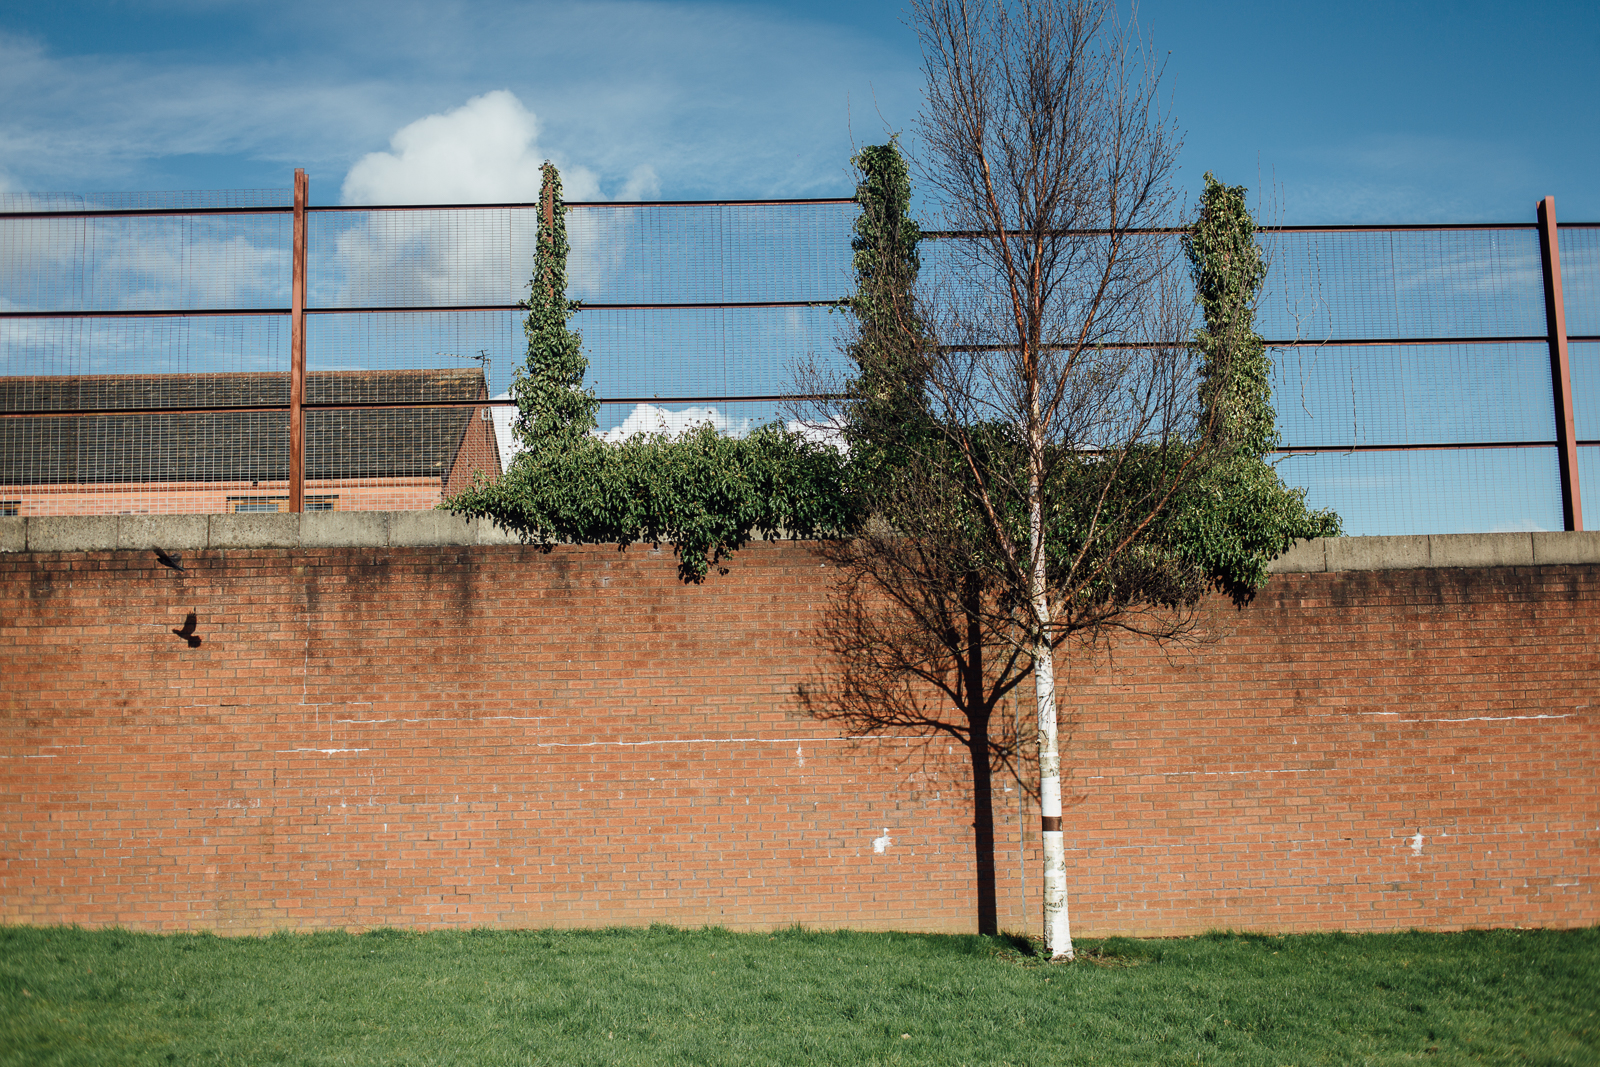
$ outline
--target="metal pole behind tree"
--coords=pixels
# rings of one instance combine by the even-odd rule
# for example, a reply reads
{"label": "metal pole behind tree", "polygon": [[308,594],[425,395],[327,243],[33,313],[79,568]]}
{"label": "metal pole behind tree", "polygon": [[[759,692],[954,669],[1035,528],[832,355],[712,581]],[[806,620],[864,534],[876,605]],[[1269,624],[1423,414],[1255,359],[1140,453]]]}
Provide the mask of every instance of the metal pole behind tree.
{"label": "metal pole behind tree", "polygon": [[1553,197],[1547,196],[1537,205],[1544,292],[1551,365],[1555,421],[1562,495],[1564,530],[1579,531],[1583,528],[1568,344],[1565,322],[1557,222]]}
{"label": "metal pole behind tree", "polygon": [[292,254],[290,411],[289,512],[298,513],[304,511],[304,418],[303,411],[305,371],[305,305],[307,260],[306,251],[306,215],[308,180],[304,169],[296,169],[294,179],[293,247]]}

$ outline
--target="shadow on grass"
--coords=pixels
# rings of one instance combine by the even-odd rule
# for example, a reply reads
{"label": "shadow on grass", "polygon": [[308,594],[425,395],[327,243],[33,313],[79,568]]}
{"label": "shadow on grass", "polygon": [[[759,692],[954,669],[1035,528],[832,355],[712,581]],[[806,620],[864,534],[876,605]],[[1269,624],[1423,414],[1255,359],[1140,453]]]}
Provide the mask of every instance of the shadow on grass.
{"label": "shadow on grass", "polygon": [[[1132,967],[1159,959],[1161,942],[1124,937],[1111,937],[1103,939],[1077,939],[1075,962],[1102,967]],[[1000,960],[1023,966],[1047,965],[1051,961],[1044,940],[1036,936],[1014,933],[1004,933],[990,939],[993,945],[992,954]]]}

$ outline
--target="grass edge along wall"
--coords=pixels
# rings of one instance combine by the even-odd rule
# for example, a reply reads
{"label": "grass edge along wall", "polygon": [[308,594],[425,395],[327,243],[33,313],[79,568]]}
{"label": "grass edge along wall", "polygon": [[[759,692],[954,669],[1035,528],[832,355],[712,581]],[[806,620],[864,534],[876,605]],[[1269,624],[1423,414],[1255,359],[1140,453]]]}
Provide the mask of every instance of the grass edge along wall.
{"label": "grass edge along wall", "polygon": [[[814,638],[830,574],[805,543],[754,544],[700,587],[679,584],[670,551],[563,546],[546,553],[477,524],[425,513],[0,519],[0,709],[0,922],[254,933],[280,929],[648,924],[967,931],[975,917],[968,782],[959,749],[917,738],[852,739],[795,713],[794,684],[820,669]],[[1346,539],[1297,547],[1251,606],[1209,605],[1213,643],[1192,655],[1127,644],[1105,661],[1066,664],[1071,902],[1082,935],[1190,933],[1223,927],[1269,931],[1592,925],[1600,921],[1599,644],[1600,534],[1518,534],[1454,538]],[[1025,931],[1037,925],[1036,808],[1002,780],[995,798],[1001,926]]]}

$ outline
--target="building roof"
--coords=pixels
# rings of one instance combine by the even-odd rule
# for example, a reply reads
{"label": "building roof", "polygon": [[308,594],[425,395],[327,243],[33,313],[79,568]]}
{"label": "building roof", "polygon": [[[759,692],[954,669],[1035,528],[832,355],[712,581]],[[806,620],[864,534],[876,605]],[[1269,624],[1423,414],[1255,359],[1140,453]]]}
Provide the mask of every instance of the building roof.
{"label": "building roof", "polygon": [[[240,373],[236,374],[0,377],[0,412],[93,410],[103,413],[0,418],[0,484],[250,481],[283,481],[289,476],[288,412],[226,411],[198,414],[132,412],[130,408],[222,408],[289,403],[288,373]],[[306,479],[447,477],[478,407],[306,410]],[[392,403],[488,399],[487,385],[481,369],[448,369],[312,372],[306,374],[305,402]]]}

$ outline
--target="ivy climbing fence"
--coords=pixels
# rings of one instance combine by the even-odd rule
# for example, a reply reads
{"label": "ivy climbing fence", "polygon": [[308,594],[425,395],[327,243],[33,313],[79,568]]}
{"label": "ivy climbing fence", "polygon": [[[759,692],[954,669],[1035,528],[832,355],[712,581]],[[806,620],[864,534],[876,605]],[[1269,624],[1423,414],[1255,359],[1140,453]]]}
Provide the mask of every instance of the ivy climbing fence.
{"label": "ivy climbing fence", "polygon": [[[0,513],[19,515],[430,508],[478,473],[493,477],[512,457],[510,381],[525,352],[519,305],[531,270],[538,204],[313,208],[301,175],[293,191],[0,197]],[[1273,346],[1283,478],[1307,489],[1310,504],[1336,508],[1353,535],[1575,528],[1600,505],[1600,225],[1556,224],[1551,204],[1522,225],[1268,227],[1261,234],[1272,260],[1257,327]],[[850,199],[569,204],[570,284],[600,406],[600,431],[614,436],[708,421],[730,434],[785,416],[801,365],[841,366],[855,205]],[[960,234],[924,242],[925,270],[938,274]]]}

